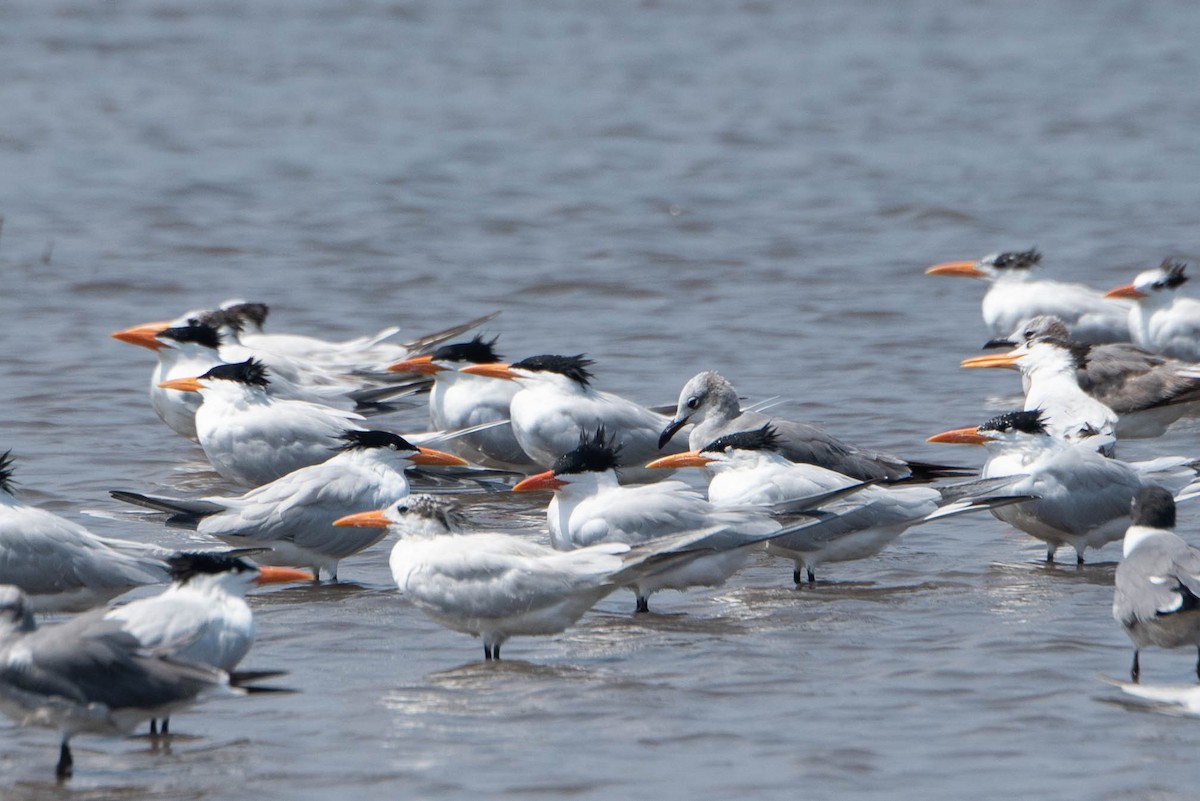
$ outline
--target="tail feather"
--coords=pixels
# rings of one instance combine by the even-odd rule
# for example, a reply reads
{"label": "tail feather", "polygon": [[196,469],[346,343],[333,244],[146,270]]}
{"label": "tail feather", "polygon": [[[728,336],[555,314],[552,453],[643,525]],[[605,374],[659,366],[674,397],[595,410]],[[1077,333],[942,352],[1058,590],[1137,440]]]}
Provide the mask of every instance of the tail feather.
{"label": "tail feather", "polygon": [[944,502],[950,503],[974,497],[982,497],[1008,488],[1019,482],[1029,478],[1029,474],[1016,474],[1012,475],[978,479],[970,481],[956,483],[937,488]]}
{"label": "tail feather", "polygon": [[146,495],[124,491],[110,491],[110,495],[115,499],[138,506],[170,514],[166,522],[167,526],[195,529],[200,521],[205,517],[224,511],[225,507],[215,503],[199,499],[180,499]]}
{"label": "tail feather", "polygon": [[290,694],[300,692],[292,688],[269,686],[253,683],[260,681],[287,675],[288,671],[234,671],[229,674],[230,685],[238,688],[249,694],[282,693]]}
{"label": "tail feather", "polygon": [[908,461],[909,475],[892,483],[926,483],[945,478],[966,477],[975,477],[978,473],[978,469],[917,461]]}
{"label": "tail feather", "polygon": [[772,513],[781,515],[810,514],[815,511],[821,506],[854,494],[868,487],[878,483],[879,479],[872,479],[827,492],[811,495],[807,497],[787,500],[772,505],[771,509]]}
{"label": "tail feather", "polygon": [[993,496],[969,498],[952,502],[925,516],[921,522],[925,522],[977,511],[994,509],[1000,507],[1032,500],[1036,500],[1040,496],[1025,494],[1021,495]]}
{"label": "tail feather", "polygon": [[404,343],[403,346],[411,353],[419,353],[427,351],[456,337],[470,330],[486,323],[498,316],[500,312],[496,311],[492,313],[440,331],[431,333]]}

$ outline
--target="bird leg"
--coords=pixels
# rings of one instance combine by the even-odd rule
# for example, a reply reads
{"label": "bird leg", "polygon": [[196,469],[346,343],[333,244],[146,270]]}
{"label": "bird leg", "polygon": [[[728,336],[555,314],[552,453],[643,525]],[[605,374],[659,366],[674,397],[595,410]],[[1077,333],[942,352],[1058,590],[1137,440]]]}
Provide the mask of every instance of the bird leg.
{"label": "bird leg", "polygon": [[56,767],[56,777],[60,780],[68,778],[73,774],[73,758],[67,741],[64,739],[61,744],[60,751],[60,759]]}
{"label": "bird leg", "polygon": [[1047,547],[1046,559],[1045,560],[1047,564],[1055,564],[1055,556],[1056,546],[1052,544]]}
{"label": "bird leg", "polygon": [[803,572],[800,568],[796,568],[793,572],[793,580],[795,584],[799,586],[803,584],[804,576]]}
{"label": "bird leg", "polygon": [[162,719],[162,722],[160,730],[162,736],[169,736],[169,717]]}
{"label": "bird leg", "polygon": [[149,732],[149,736],[156,737],[158,734],[157,720],[153,718],[150,721]]}
{"label": "bird leg", "polygon": [[811,584],[815,583],[815,575],[813,570],[811,566],[806,566],[806,571],[808,582]]}
{"label": "bird leg", "polygon": [[[1135,649],[1133,661],[1130,674],[1132,683],[1140,683],[1139,649]],[[1200,665],[1198,665],[1198,671],[1200,671]]]}
{"label": "bird leg", "polygon": [[638,595],[636,603],[635,614],[640,613],[649,613],[648,603],[648,599],[644,596]]}
{"label": "bird leg", "polygon": [[1082,567],[1085,563],[1084,557],[1082,551],[1077,551],[1077,567]]}

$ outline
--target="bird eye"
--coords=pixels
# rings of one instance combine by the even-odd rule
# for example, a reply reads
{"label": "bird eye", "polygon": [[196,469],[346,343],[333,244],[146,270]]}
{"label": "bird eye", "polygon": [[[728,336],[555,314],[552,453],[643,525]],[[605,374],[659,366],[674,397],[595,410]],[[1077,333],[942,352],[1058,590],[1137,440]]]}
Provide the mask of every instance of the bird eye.
{"label": "bird eye", "polygon": [[397,508],[397,512],[401,513],[401,514],[409,512],[409,507],[406,505],[399,505]]}
{"label": "bird eye", "polygon": [[689,409],[695,409],[698,407],[700,399],[697,397],[690,397],[686,404]]}

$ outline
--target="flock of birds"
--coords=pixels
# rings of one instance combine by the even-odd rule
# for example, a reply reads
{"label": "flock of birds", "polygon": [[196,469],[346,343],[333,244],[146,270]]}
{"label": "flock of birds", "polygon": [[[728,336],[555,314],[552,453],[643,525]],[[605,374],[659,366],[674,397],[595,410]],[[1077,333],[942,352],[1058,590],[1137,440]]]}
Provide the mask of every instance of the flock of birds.
{"label": "flock of birds", "polygon": [[[173,497],[121,490],[112,497],[160,513],[165,523],[213,538],[214,548],[190,551],[96,536],[80,525],[22,502],[14,492],[12,456],[0,458],[0,709],[20,724],[56,728],[60,734],[59,778],[72,774],[71,737],[78,733],[123,734],[149,720],[152,734],[168,734],[170,715],[209,697],[277,689],[263,683],[279,673],[237,671],[255,636],[246,591],[266,582],[337,580],[339,563],[394,533],[390,570],[402,595],[440,625],[482,638],[485,660],[497,659],[510,636],[560,633],[615,589],[631,588],[640,614],[659,590],[721,585],[760,548],[791,562],[795,584],[812,583],[822,565],[872,557],[912,525],[985,510],[1045,543],[1047,560],[1069,545],[1082,565],[1085,551],[1124,538],[1112,610],[1135,644],[1131,680],[1138,681],[1142,647],[1200,646],[1200,553],[1174,534],[1175,504],[1200,495],[1200,464],[1184,456],[1125,463],[1114,456],[1117,439],[1160,436],[1174,421],[1200,412],[1200,302],[1177,294],[1187,278],[1183,264],[1170,261],[1105,294],[1078,285],[1036,280],[1039,253],[1031,251],[937,265],[926,272],[987,280],[983,317],[1006,352],[967,359],[963,367],[1006,367],[1021,371],[1025,407],[929,441],[984,446],[988,457],[981,472],[905,459],[845,441],[815,426],[772,415],[769,401],[744,408],[735,387],[715,371],[700,372],[685,384],[674,409],[653,410],[592,386],[591,361],[580,355],[542,355],[502,362],[491,339],[466,335],[494,315],[403,344],[391,343],[395,329],[343,343],[266,332],[264,304],[235,302],[116,332],[114,338],[155,352],[150,402],[166,426],[200,446],[217,475],[247,489],[243,494]],[[461,503],[475,493],[546,492],[549,545],[520,532],[473,530]],[[428,405],[431,430],[412,435],[370,426],[377,416]],[[163,583],[163,592],[109,607],[120,594]],[[39,628],[33,612],[80,612],[64,622]],[[705,476],[707,485],[668,476]]]}

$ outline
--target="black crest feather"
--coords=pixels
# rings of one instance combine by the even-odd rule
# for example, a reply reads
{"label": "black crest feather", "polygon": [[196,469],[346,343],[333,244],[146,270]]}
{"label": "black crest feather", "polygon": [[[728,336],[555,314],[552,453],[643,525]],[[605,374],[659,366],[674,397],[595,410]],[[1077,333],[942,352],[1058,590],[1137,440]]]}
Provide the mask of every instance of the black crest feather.
{"label": "black crest feather", "polygon": [[258,567],[235,553],[219,552],[181,552],[166,558],[173,581],[184,582],[198,575],[207,574],[217,574],[225,572],[239,572],[256,571]]}
{"label": "black crest feather", "polygon": [[212,326],[202,323],[191,325],[181,326],[165,329],[156,336],[161,339],[167,339],[181,343],[195,343],[213,349],[218,349],[222,342],[219,332]]}
{"label": "black crest feather", "polygon": [[216,366],[200,377],[234,381],[245,384],[264,388],[269,385],[268,371],[265,365],[253,357],[243,362],[232,364],[222,364]]}
{"label": "black crest feather", "polygon": [[502,361],[502,357],[496,353],[493,347],[499,337],[494,337],[490,340],[485,340],[481,335],[477,335],[467,342],[454,343],[441,346],[432,352],[431,356],[434,361],[465,362],[476,364],[486,364]]}
{"label": "black crest feather", "polygon": [[0,459],[0,489],[11,494],[13,492],[14,458],[11,453],[11,449],[4,452]]}
{"label": "black crest feather", "polygon": [[190,325],[209,325],[215,328],[227,327],[238,333],[243,332],[245,327],[245,318],[241,315],[226,309],[218,309],[203,312],[194,317],[189,318],[187,322]]}
{"label": "black crest feather", "polygon": [[579,444],[576,448],[555,460],[552,468],[555,475],[591,472],[600,472],[618,467],[618,458],[622,446],[615,444],[615,436],[607,439],[605,428],[601,424],[592,435],[581,431]]}
{"label": "black crest feather", "polygon": [[1010,412],[995,417],[979,426],[979,430],[1001,432],[1018,431],[1030,434],[1047,434],[1042,411],[1036,409]]}
{"label": "black crest feather", "polygon": [[722,452],[732,449],[777,451],[779,438],[776,429],[769,423],[756,430],[733,433],[722,436],[702,448],[700,452]]}
{"label": "black crest feather", "polygon": [[1164,272],[1165,276],[1160,285],[1165,288],[1173,289],[1181,285],[1189,280],[1189,276],[1185,275],[1184,272],[1187,266],[1185,262],[1169,259],[1165,259],[1159,267]]}
{"label": "black crest feather", "polygon": [[1027,251],[1013,251],[1000,253],[992,259],[992,266],[1001,269],[1028,269],[1040,263],[1042,257],[1035,247]]}
{"label": "black crest feather", "polygon": [[418,449],[402,437],[392,432],[377,430],[347,430],[337,438],[345,443],[338,450],[345,451],[390,448],[399,451],[414,451]]}
{"label": "black crest feather", "polygon": [[242,320],[247,321],[260,328],[264,325],[269,315],[269,305],[262,303],[244,302],[230,305],[224,308],[223,311]]}
{"label": "black crest feather", "polygon": [[540,372],[554,372],[565,376],[581,385],[586,387],[592,377],[592,373],[587,369],[594,361],[586,358],[581,353],[573,356],[553,355],[541,355],[527,358],[519,362],[513,363],[511,367]]}

